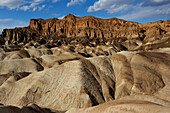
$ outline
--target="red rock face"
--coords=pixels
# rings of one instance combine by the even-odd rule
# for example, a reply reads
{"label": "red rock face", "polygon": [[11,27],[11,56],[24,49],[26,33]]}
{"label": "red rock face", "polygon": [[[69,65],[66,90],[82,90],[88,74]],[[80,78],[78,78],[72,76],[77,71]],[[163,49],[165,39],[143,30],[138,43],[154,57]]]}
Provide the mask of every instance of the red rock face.
{"label": "red rock face", "polygon": [[[67,38],[76,38],[86,37],[90,39],[97,38],[103,41],[101,42],[103,43],[107,42],[106,43],[110,40],[121,39],[126,40],[125,45],[127,46],[127,42],[129,43],[133,43],[139,40],[144,42],[145,43],[166,37],[170,37],[170,21],[168,20],[163,21],[159,21],[151,23],[143,24],[132,22],[127,21],[115,18],[106,19],[102,19],[90,16],[81,17],[77,17],[73,15],[69,14],[62,19],[59,19],[55,18],[46,20],[40,19],[31,19],[30,22],[29,26],[24,28],[6,29],[3,31],[2,36],[5,40],[6,44],[11,44],[28,43],[30,40],[39,41],[43,39],[44,43],[51,43],[53,42],[58,43],[54,40],[57,40],[62,37]],[[129,49],[129,45],[128,47],[125,47]],[[134,45],[135,47],[135,44],[131,44]]]}
{"label": "red rock face", "polygon": [[143,24],[143,25],[138,23],[125,21],[120,19],[115,18],[107,19],[103,19],[97,18],[90,16],[82,17],[82,18],[69,14],[61,20],[55,18],[46,20],[38,19],[31,19],[30,23],[28,27],[28,28],[33,29],[42,33],[42,35],[46,35],[54,33],[57,33],[58,37],[60,35],[64,35],[67,37],[74,37],[83,36],[104,38],[108,38],[129,37],[143,37],[143,35],[147,35],[145,36],[148,37],[155,35],[162,35],[169,30],[170,21],[158,21],[153,23]]}

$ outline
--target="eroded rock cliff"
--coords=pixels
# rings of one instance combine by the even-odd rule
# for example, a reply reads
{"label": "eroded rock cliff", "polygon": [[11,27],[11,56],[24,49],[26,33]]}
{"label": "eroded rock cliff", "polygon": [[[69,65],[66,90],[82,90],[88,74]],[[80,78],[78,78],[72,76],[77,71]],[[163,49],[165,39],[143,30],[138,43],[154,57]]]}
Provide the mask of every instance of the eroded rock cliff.
{"label": "eroded rock cliff", "polygon": [[[164,46],[166,47],[169,46],[169,42],[170,32],[170,22],[169,20],[153,22],[153,23],[142,24],[123,20],[115,18],[105,19],[96,18],[91,16],[79,17],[69,14],[62,19],[55,18],[46,20],[40,19],[31,19],[29,26],[24,28],[6,29],[2,32],[2,39],[1,43],[5,43],[7,45],[21,45],[19,46],[28,45],[33,45],[38,46],[43,44],[54,47],[55,46],[72,45],[73,47],[78,49],[77,45],[78,46],[95,47],[100,45],[109,46],[115,47],[117,51],[124,50],[147,49],[152,49],[148,47],[144,47],[147,43],[151,44],[155,41],[160,40],[167,40],[168,44],[162,41],[160,46],[154,47],[157,48]],[[86,47],[81,47],[84,48]]]}

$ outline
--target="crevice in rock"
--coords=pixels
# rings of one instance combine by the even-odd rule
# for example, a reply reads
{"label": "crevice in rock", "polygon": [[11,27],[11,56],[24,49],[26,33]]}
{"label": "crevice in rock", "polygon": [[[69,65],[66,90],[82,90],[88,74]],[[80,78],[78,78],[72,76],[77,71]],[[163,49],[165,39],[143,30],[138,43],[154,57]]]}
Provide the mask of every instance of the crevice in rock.
{"label": "crevice in rock", "polygon": [[92,102],[92,106],[95,106],[99,104],[97,101],[98,100],[94,97],[96,96],[93,96],[88,90],[88,93],[87,93],[89,96]]}
{"label": "crevice in rock", "polygon": [[113,99],[115,99],[115,89],[112,89],[110,86],[109,88],[109,92]]}
{"label": "crevice in rock", "polygon": [[39,65],[37,68],[38,71],[40,71],[44,70],[44,67],[40,64],[42,63],[40,63],[35,59],[32,60]]}

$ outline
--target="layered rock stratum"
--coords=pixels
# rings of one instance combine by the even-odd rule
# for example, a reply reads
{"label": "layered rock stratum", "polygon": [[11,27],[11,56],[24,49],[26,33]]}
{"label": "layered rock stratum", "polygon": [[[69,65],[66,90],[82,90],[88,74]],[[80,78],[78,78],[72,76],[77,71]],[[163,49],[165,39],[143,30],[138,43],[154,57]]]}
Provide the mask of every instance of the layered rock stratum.
{"label": "layered rock stratum", "polygon": [[[107,52],[102,52],[111,48],[115,51],[128,50],[144,50],[155,49],[161,47],[169,47],[170,39],[169,40],[170,32],[170,20],[159,21],[143,24],[132,22],[127,21],[115,18],[106,19],[102,19],[90,16],[82,17],[77,17],[73,15],[69,14],[62,19],[55,18],[46,20],[40,19],[31,19],[28,27],[11,29],[4,29],[1,36],[1,43],[7,45],[17,45],[23,47],[27,47],[31,45],[38,46],[43,44],[49,47],[67,46],[73,51],[86,53],[87,56],[92,56],[93,51],[97,51],[99,55],[108,54]],[[100,50],[103,48],[99,46],[104,46],[103,49],[105,50]]]}
{"label": "layered rock stratum", "polygon": [[84,17],[77,17],[70,14],[60,20],[55,18],[46,20],[40,19],[31,19],[29,26],[24,28],[6,29],[2,32],[0,39],[0,104],[0,112],[5,113],[169,113],[170,109],[170,24],[169,20],[153,22],[154,23],[141,24],[113,18],[109,19],[101,19],[90,16]]}

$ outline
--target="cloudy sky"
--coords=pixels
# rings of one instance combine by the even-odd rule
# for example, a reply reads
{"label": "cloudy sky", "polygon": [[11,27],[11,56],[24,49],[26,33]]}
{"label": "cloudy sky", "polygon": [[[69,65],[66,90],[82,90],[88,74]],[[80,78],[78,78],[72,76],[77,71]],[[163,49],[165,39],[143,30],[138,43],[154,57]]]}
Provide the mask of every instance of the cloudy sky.
{"label": "cloudy sky", "polygon": [[119,18],[126,20],[138,22],[143,23],[151,22],[159,20],[165,20],[170,19],[170,0],[0,0],[0,32],[5,28],[11,28],[24,26],[28,26],[30,18],[41,18],[46,19],[55,17],[56,18],[62,18],[66,15],[70,13],[80,17],[90,15],[101,18],[110,18],[114,17]]}

